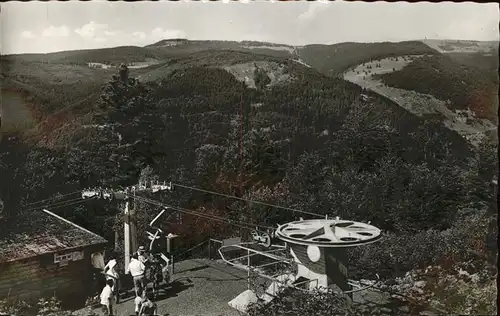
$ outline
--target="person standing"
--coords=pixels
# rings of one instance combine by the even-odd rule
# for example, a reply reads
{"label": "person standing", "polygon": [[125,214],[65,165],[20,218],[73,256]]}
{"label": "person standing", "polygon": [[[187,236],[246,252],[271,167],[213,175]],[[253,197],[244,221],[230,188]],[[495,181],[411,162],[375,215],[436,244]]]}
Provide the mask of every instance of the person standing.
{"label": "person standing", "polygon": [[138,259],[138,254],[134,253],[129,264],[127,269],[126,274],[130,273],[131,274],[133,278],[136,296],[140,296],[140,295],[144,289],[145,292],[147,288],[147,285],[145,279],[145,272],[146,268],[144,264],[140,261]]}
{"label": "person standing", "polygon": [[112,290],[113,284],[114,283],[112,279],[108,279],[107,281],[106,279],[106,285],[103,289],[100,295],[101,304],[105,310],[107,316],[113,316],[114,298]]}
{"label": "person standing", "polygon": [[170,279],[169,266],[170,261],[165,255],[161,254],[160,253],[160,258],[163,259],[163,263],[161,264],[162,268],[162,276],[165,283],[166,284],[168,284]]}
{"label": "person standing", "polygon": [[112,258],[105,267],[104,270],[106,280],[111,279],[115,282],[114,283],[112,290],[113,290],[113,294],[116,298],[116,303],[119,303],[120,299],[119,290],[120,292],[120,281],[119,274],[116,269],[116,265],[117,265],[116,259]]}
{"label": "person standing", "polygon": [[146,250],[144,246],[140,246],[138,250],[137,251],[138,256],[138,260],[142,262],[142,263],[146,265],[148,261]]}
{"label": "person standing", "polygon": [[102,278],[102,275],[105,268],[104,260],[103,255],[101,252],[96,252],[91,255],[92,271],[92,291],[93,295],[98,296],[101,291],[106,284],[105,283],[105,279]]}

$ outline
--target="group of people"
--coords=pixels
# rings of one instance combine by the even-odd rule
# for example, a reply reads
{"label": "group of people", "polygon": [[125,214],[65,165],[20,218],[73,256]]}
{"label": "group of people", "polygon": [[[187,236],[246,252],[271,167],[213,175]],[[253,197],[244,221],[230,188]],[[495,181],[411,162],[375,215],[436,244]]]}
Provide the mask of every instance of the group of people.
{"label": "group of people", "polygon": [[[155,263],[153,258],[148,254],[142,245],[132,256],[125,274],[131,274],[133,280],[135,291],[135,310],[136,316],[151,316],[156,315],[157,304],[152,301],[152,297],[147,292],[147,277],[146,275],[147,267]],[[106,284],[100,295],[101,303],[107,315],[113,315],[113,306],[120,301],[120,276],[116,269],[117,263],[115,258],[111,258],[104,268],[104,273]],[[161,256],[165,262],[162,269],[163,279],[168,281],[168,258]]]}

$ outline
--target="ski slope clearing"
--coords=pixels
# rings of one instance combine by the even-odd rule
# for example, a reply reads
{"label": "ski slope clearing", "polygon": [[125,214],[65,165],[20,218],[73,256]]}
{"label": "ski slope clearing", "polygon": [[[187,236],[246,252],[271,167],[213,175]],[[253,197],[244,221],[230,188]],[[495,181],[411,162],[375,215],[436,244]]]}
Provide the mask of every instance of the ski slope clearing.
{"label": "ski slope clearing", "polygon": [[442,120],[447,127],[457,132],[473,144],[482,138],[485,132],[495,129],[495,125],[487,120],[482,119],[478,119],[469,111],[454,111],[449,109],[449,103],[438,99],[429,95],[407,90],[390,87],[385,85],[379,80],[373,77],[375,75],[398,71],[415,59],[422,57],[418,55],[404,56],[387,58],[362,64],[344,73],[344,79],[365,88],[373,91],[392,100],[410,112],[418,116],[431,116]]}

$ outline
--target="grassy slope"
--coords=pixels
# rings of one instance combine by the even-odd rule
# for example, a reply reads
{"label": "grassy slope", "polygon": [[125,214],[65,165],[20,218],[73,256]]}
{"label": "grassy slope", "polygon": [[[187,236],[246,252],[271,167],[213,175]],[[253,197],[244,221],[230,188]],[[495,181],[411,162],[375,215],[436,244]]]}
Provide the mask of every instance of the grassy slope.
{"label": "grassy slope", "polygon": [[479,118],[495,119],[495,109],[498,105],[498,100],[496,96],[498,91],[498,77],[493,75],[491,72],[486,72],[478,68],[468,67],[457,62],[447,55],[438,55],[434,56],[429,56],[417,59],[399,71],[380,75],[379,77],[386,84],[393,87],[429,94],[441,100],[450,100],[452,108],[463,110],[470,108]]}
{"label": "grassy slope", "polygon": [[[3,79],[1,90],[5,107],[9,112],[6,117],[16,118],[17,123],[10,123],[22,127],[20,130],[42,123],[49,129],[55,128],[67,121],[85,114],[99,98],[100,87],[111,75],[110,71],[99,69],[92,69],[85,66],[70,64],[58,64],[52,63],[30,62],[23,60],[12,61],[2,60],[1,72]],[[21,120],[31,121],[31,124],[19,124]]]}

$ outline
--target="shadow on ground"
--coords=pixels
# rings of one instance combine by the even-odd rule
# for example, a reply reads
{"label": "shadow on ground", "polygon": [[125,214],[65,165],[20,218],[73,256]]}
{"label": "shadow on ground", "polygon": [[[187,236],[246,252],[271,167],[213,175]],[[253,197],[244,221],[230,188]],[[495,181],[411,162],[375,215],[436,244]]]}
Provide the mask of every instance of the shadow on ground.
{"label": "shadow on ground", "polygon": [[209,267],[209,266],[205,264],[205,265],[200,266],[191,268],[189,269],[181,270],[175,272],[178,273],[193,272],[205,269]]}
{"label": "shadow on ground", "polygon": [[189,288],[193,286],[193,282],[189,279],[185,279],[185,281],[183,280],[176,280],[167,285],[163,286],[159,289],[158,293],[155,298],[156,301],[160,301],[169,298],[178,296],[178,294]]}

